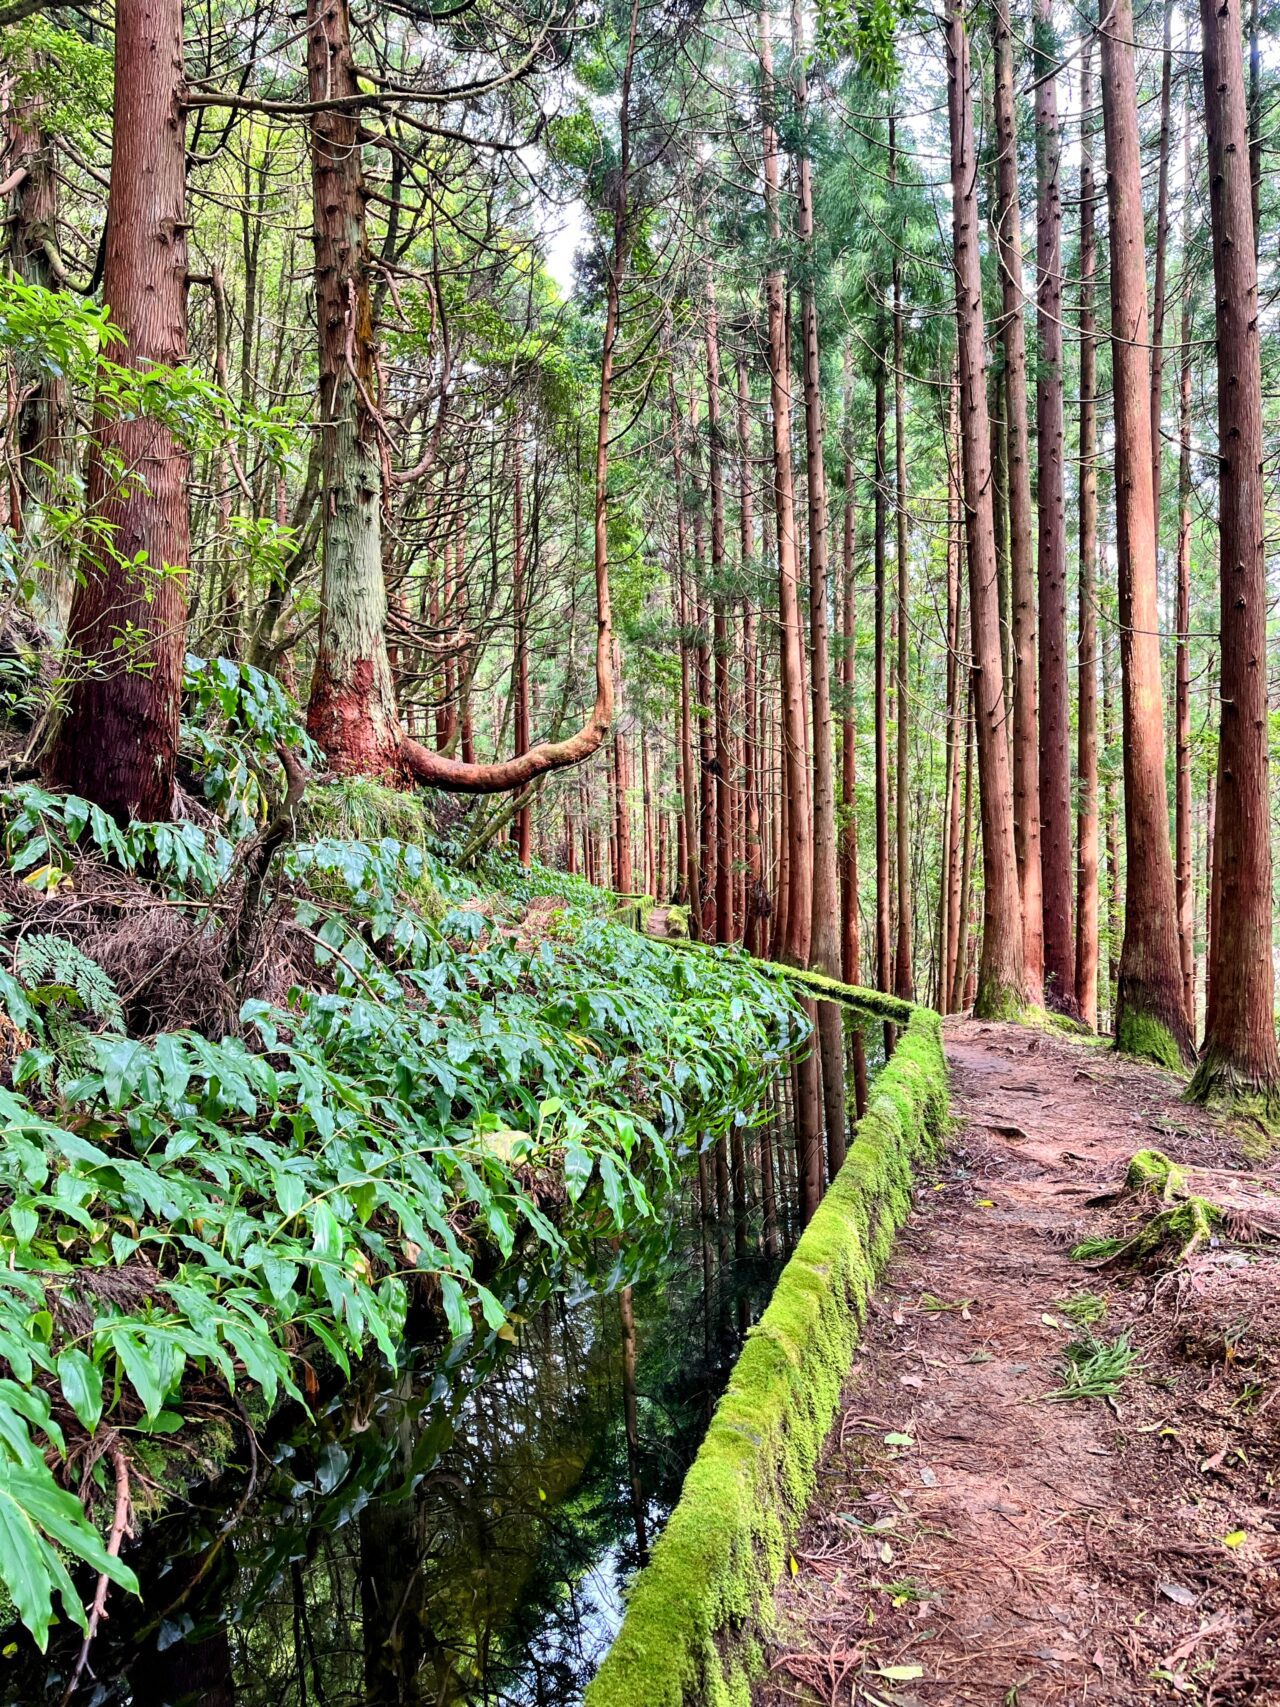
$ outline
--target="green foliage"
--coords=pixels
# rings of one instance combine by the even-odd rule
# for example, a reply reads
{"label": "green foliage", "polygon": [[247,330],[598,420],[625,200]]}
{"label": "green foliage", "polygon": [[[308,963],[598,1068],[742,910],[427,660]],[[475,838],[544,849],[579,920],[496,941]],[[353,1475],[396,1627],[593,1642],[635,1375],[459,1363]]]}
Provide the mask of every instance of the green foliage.
{"label": "green foliage", "polygon": [[67,878],[78,855],[93,851],[126,872],[157,874],[179,891],[209,896],[229,877],[234,849],[227,838],[190,823],[132,823],[122,828],[96,804],[74,795],[56,795],[34,784],[22,783],[0,793],[0,821],[3,825],[3,848],[6,867],[35,890],[54,890]]}
{"label": "green foliage", "polygon": [[[20,938],[0,993],[24,1047],[0,1091],[0,1259],[0,1529],[5,1525],[5,1476],[45,1479],[24,1506],[32,1533],[0,1550],[0,1577],[40,1641],[61,1585],[58,1548],[97,1564],[102,1545],[75,1496],[43,1465],[76,1435],[111,1427],[130,1441],[182,1427],[184,1395],[211,1384],[303,1399],[297,1361],[321,1359],[346,1372],[368,1351],[396,1363],[411,1294],[433,1302],[454,1337],[505,1331],[509,1298],[534,1283],[561,1285],[593,1259],[599,1241],[623,1240],[622,1274],[647,1237],[665,1237],[667,1199],[698,1151],[751,1113],[805,1025],[785,992],[733,960],[681,961],[629,931],[565,903],[573,934],[522,953],[459,893],[451,912],[435,894],[433,854],[387,835],[372,843],[327,836],[288,845],[279,863],[284,902],[313,943],[317,974],[282,1006],[246,1002],[238,1035],[213,1038],[178,1029],[144,1040],[121,1035],[119,1004],[107,975],[70,943],[46,931]],[[229,843],[184,825],[119,826],[87,803],[25,785],[3,798],[9,869],[55,891],[78,853],[94,852],[190,901],[193,913],[224,875]],[[249,742],[240,695],[259,703],[254,678],[218,676],[219,714]],[[512,884],[540,894],[568,887],[538,867]],[[609,899],[578,885],[593,911]],[[270,728],[271,694],[256,726]]]}
{"label": "green foliage", "polygon": [[1108,1309],[1107,1299],[1089,1291],[1083,1291],[1064,1299],[1058,1300],[1055,1306],[1057,1312],[1078,1327],[1089,1327],[1104,1318]]}
{"label": "green foliage", "polygon": [[293,749],[308,766],[321,766],[323,757],[305,732],[296,706],[275,678],[248,663],[223,657],[207,660],[188,654],[184,674],[185,714],[182,729],[183,749],[193,757],[207,801],[219,811],[234,836],[250,832],[267,813],[270,788],[278,786],[278,748]]}
{"label": "green foliage", "polygon": [[1126,1335],[1109,1342],[1101,1340],[1091,1332],[1087,1331],[1065,1348],[1061,1369],[1062,1385],[1044,1396],[1051,1403],[1100,1398],[1111,1401],[1134,1368],[1137,1355]]}

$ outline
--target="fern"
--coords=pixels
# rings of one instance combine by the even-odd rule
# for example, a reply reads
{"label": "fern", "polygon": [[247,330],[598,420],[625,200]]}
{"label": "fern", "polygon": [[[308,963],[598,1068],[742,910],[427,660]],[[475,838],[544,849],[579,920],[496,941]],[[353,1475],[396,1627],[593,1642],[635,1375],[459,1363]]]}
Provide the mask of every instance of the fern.
{"label": "fern", "polygon": [[123,1009],[111,978],[95,961],[66,938],[50,933],[34,933],[22,939],[16,953],[16,970],[32,1006],[54,1013],[60,1008],[89,1014],[106,1029],[122,1030],[125,1025]]}

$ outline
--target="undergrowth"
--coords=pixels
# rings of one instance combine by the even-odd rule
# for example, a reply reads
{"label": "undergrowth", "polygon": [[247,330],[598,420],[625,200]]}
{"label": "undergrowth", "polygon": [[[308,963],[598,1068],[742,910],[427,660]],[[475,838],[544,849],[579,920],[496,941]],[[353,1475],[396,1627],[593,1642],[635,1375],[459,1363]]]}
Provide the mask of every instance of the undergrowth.
{"label": "undergrowth", "polygon": [[[733,959],[678,958],[607,919],[612,897],[495,853],[473,874],[458,874],[426,840],[426,816],[346,783],[309,790],[298,830],[274,861],[265,902],[301,970],[274,1000],[242,988],[235,1024],[219,1032],[191,1024],[130,1036],[111,974],[71,939],[98,871],[109,871],[127,903],[180,914],[217,960],[244,843],[270,811],[269,749],[288,737],[288,702],[241,665],[203,668],[184,739],[217,822],[119,826],[90,803],[24,783],[0,796],[5,880],[22,908],[0,919],[0,1110],[7,1136],[0,1164],[0,1577],[37,1642],[45,1644],[55,1602],[83,1626],[86,1614],[65,1567],[74,1558],[135,1589],[128,1567],[106,1555],[96,1524],[112,1453],[183,1428],[192,1392],[258,1388],[269,1406],[285,1393],[305,1404],[321,1363],[346,1371],[369,1350],[396,1363],[411,1302],[432,1308],[452,1336],[511,1334],[507,1316],[533,1282],[562,1284],[602,1247],[622,1278],[639,1239],[664,1236],[667,1197],[696,1153],[753,1112],[806,1022],[784,991]],[[541,894],[563,898],[561,929],[524,951],[493,925]]]}
{"label": "undergrowth", "polygon": [[1136,1354],[1127,1336],[1122,1335],[1113,1341],[1104,1341],[1088,1330],[1065,1348],[1061,1367],[1062,1385],[1044,1396],[1050,1403],[1088,1399],[1113,1399],[1135,1367]]}

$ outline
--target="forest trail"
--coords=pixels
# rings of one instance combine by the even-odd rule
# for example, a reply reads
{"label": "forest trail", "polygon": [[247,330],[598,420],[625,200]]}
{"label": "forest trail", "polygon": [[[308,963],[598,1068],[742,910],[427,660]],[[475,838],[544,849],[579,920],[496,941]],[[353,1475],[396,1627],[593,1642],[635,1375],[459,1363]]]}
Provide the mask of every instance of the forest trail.
{"label": "forest trail", "polygon": [[[793,1561],[779,1591],[780,1633],[757,1707],[818,1700],[833,1707],[981,1703],[1007,1707],[1186,1700],[1213,1706],[1280,1699],[1280,1534],[1267,1506],[1280,1431],[1280,1264],[1261,1247],[1215,1246],[1162,1278],[1123,1267],[1093,1270],[1068,1254],[1080,1237],[1133,1224],[1134,1199],[1103,1208],[1090,1201],[1121,1186],[1132,1153],[1153,1146],[1185,1165],[1240,1170],[1231,1183],[1266,1203],[1280,1182],[1275,1172],[1251,1173],[1237,1143],[1208,1116],[1181,1103],[1173,1076],[1058,1037],[1012,1026],[950,1020],[945,1030],[956,1132],[935,1179],[925,1178],[878,1292]],[[1111,1400],[1046,1401],[1064,1380],[1064,1354],[1101,1298],[1107,1307],[1091,1326],[1101,1342],[1129,1335],[1137,1359]]]}

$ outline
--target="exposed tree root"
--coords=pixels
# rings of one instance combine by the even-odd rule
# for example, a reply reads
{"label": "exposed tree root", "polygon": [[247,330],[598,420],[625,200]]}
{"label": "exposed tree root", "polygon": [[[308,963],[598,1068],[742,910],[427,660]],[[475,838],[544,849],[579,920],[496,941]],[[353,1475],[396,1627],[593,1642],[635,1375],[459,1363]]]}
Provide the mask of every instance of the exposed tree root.
{"label": "exposed tree root", "polygon": [[[127,1459],[117,1440],[108,1449],[115,1473],[115,1512],[106,1550],[109,1557],[118,1558],[125,1536],[129,1533],[130,1485]],[[105,1573],[98,1577],[94,1598],[89,1613],[86,1632],[60,1706],[68,1707],[76,1692],[87,1665],[92,1644],[104,1612],[110,1581]]]}

